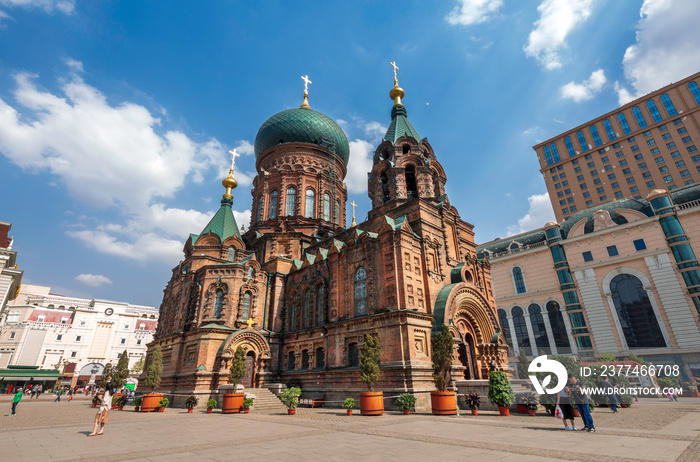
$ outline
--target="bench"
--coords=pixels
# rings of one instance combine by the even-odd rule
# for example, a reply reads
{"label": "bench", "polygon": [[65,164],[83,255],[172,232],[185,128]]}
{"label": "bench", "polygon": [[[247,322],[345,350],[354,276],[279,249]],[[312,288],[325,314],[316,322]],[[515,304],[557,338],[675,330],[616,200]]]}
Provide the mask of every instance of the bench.
{"label": "bench", "polygon": [[312,408],[319,407],[324,407],[324,395],[317,394],[312,396],[302,397],[299,398],[299,405],[306,405]]}

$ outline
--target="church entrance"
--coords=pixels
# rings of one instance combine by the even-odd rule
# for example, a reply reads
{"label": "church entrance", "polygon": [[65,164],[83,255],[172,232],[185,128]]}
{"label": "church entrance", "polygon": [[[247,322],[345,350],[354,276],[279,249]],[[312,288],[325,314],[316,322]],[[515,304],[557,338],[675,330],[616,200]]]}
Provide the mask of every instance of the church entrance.
{"label": "church entrance", "polygon": [[246,373],[245,378],[240,383],[246,388],[253,388],[255,381],[255,354],[253,351],[249,351],[245,357],[245,367]]}
{"label": "church entrance", "polygon": [[480,378],[476,375],[475,371],[473,339],[469,333],[466,333],[462,339],[457,340],[459,344],[457,349],[460,363],[465,367],[464,372],[464,379],[468,380]]}

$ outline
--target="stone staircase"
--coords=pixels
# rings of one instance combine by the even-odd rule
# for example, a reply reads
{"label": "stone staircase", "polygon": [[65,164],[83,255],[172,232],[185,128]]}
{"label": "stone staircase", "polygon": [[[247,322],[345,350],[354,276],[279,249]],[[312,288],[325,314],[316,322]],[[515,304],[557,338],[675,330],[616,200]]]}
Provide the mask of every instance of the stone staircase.
{"label": "stone staircase", "polygon": [[274,393],[267,388],[257,388],[253,389],[244,389],[247,398],[250,395],[254,395],[254,404],[250,412],[273,412],[278,411],[282,413],[286,413],[286,407]]}

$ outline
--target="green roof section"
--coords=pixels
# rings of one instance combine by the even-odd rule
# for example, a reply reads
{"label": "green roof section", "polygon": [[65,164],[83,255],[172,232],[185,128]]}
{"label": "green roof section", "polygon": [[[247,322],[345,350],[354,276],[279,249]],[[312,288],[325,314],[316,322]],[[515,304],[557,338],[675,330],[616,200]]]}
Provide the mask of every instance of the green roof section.
{"label": "green roof section", "polygon": [[[200,234],[201,235],[211,232],[219,236],[222,242],[229,237],[236,235],[241,236],[231,208],[232,200],[224,198],[222,199],[220,208],[205,227]],[[193,244],[197,239],[193,238]]]}
{"label": "green roof section", "polygon": [[390,141],[393,145],[402,136],[407,135],[413,138],[418,142],[420,142],[421,138],[408,120],[406,108],[402,105],[392,107],[391,118],[391,123],[383,139],[385,141]]}
{"label": "green roof section", "polygon": [[308,108],[300,107],[275,114],[262,124],[256,136],[254,147],[256,158],[265,151],[277,145],[287,143],[306,143],[319,145],[334,153],[341,158],[346,166],[349,159],[349,144],[345,133],[333,120],[321,113]]}
{"label": "green roof section", "polygon": [[457,284],[453,283],[444,286],[438,293],[433,311],[433,325],[432,332],[435,333],[439,332],[442,324],[444,323],[445,313],[447,301],[449,297],[451,292]]}

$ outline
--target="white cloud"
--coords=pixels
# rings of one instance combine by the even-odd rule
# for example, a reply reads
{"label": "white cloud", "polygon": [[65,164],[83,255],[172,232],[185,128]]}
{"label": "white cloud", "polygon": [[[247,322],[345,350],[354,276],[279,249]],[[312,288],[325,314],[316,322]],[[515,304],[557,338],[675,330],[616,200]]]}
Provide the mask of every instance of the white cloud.
{"label": "white cloud", "polygon": [[369,136],[372,141],[379,141],[386,133],[388,127],[379,122],[373,121],[365,124],[364,129],[367,136]]}
{"label": "white cloud", "polygon": [[349,191],[353,193],[362,193],[367,191],[367,175],[372,167],[372,157],[374,145],[367,141],[359,139],[349,142],[350,148],[350,154],[347,173],[345,180]]}
{"label": "white cloud", "polygon": [[503,0],[459,0],[460,4],[453,9],[445,18],[448,23],[452,25],[461,25],[468,26],[473,24],[477,24],[485,22],[490,19],[495,12],[502,6]]}
{"label": "white cloud", "polygon": [[[171,197],[188,182],[202,182],[207,171],[228,165],[225,149],[218,140],[212,139],[201,143],[192,140],[182,132],[162,129],[162,122],[143,106],[128,101],[112,106],[100,91],[84,82],[80,76],[74,73],[62,81],[60,92],[52,93],[39,88],[29,74],[16,74],[15,107],[0,98],[0,153],[23,169],[37,173],[50,172],[75,200],[100,209],[116,208],[120,213],[119,221],[67,233],[101,252],[144,261],[154,258],[172,262],[181,258],[182,244],[190,232],[199,232],[211,217],[212,212],[207,213],[166,207],[159,199]],[[69,60],[69,67],[74,71],[82,68],[80,62]]]}
{"label": "white cloud", "polygon": [[541,17],[534,23],[535,27],[529,35],[527,44],[524,48],[527,55],[536,58],[546,69],[551,70],[562,66],[559,54],[562,49],[566,47],[566,39],[569,33],[579,24],[584,21],[590,16],[593,0],[543,0],[538,9]]}
{"label": "white cloud", "polygon": [[240,140],[235,147],[235,148],[239,154],[244,155],[248,155],[246,156],[254,155],[254,147],[252,143],[246,140]]}
{"label": "white cloud", "polygon": [[[21,7],[26,9],[39,8],[48,13],[58,10],[69,15],[73,12],[75,4],[75,0],[0,0],[0,5],[8,8]],[[0,18],[7,17],[7,15],[0,10]]]}
{"label": "white cloud", "polygon": [[634,90],[630,90],[621,84],[617,85],[619,102],[622,104],[697,72],[700,59],[700,48],[698,44],[697,22],[700,17],[700,2],[692,0],[645,0],[640,11],[641,18],[637,25],[636,43],[627,48],[622,62],[625,76]]}
{"label": "white cloud", "polygon": [[547,222],[556,221],[555,217],[548,194],[544,194],[528,196],[529,209],[526,215],[518,219],[517,225],[512,225],[508,227],[508,236],[511,236],[543,227]]}
{"label": "white cloud", "polygon": [[569,82],[560,88],[562,98],[572,99],[576,102],[579,102],[592,99],[596,93],[600,91],[606,82],[606,78],[603,69],[598,69],[592,73],[589,79],[585,80],[581,83]]}
{"label": "white cloud", "polygon": [[91,287],[99,287],[106,284],[112,284],[112,281],[108,278],[102,275],[86,274],[81,274],[73,278],[82,283]]}

